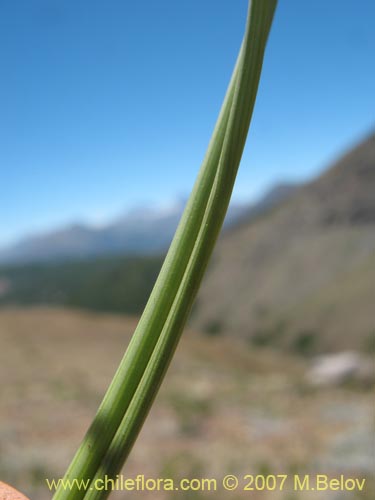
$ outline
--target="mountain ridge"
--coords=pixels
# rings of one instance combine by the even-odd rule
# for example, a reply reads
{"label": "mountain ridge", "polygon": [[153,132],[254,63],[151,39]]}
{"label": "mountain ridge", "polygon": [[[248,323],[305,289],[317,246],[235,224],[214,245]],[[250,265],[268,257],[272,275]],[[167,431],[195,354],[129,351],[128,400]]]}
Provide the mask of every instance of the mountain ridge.
{"label": "mountain ridge", "polygon": [[[83,259],[114,255],[152,255],[164,253],[167,249],[176,229],[187,199],[180,199],[168,206],[135,208],[100,227],[95,227],[81,223],[74,223],[60,229],[49,231],[24,238],[14,244],[0,250],[0,261],[2,265],[7,264],[69,260],[77,258]],[[268,205],[277,203],[290,194],[285,184],[276,197],[272,195],[272,190],[256,204],[231,204],[225,222],[225,227],[229,227],[241,219],[244,212],[249,213],[253,211],[254,215],[267,209]],[[277,186],[272,189],[277,191]]]}
{"label": "mountain ridge", "polygon": [[[316,179],[301,187],[288,199],[263,217],[244,221],[221,238],[214,253],[211,265],[200,291],[193,321],[193,327],[212,332],[226,332],[248,338],[250,342],[261,344],[274,343],[300,349],[332,350],[336,344],[346,348],[356,348],[360,342],[366,343],[375,330],[370,295],[375,296],[375,274],[371,266],[367,266],[367,276],[361,268],[375,256],[375,134],[371,133],[363,142],[344,155]],[[362,296],[361,319],[355,319],[354,297]],[[348,289],[355,282],[356,290],[349,293]],[[353,296],[352,302],[347,302],[345,298],[348,294]],[[340,294],[338,283],[346,283]],[[340,318],[347,318],[344,324]],[[356,272],[361,278],[355,279]]]}

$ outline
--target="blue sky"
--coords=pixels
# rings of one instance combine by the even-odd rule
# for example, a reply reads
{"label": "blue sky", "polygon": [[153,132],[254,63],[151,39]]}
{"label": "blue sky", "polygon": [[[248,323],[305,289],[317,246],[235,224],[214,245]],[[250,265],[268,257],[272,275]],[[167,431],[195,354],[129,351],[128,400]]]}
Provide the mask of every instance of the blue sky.
{"label": "blue sky", "polygon": [[[231,74],[243,33],[247,7],[247,0],[147,0],[139,2],[116,0],[0,0],[0,245],[26,234],[75,221],[104,221],[131,207],[145,203],[164,204],[176,197],[188,194],[203,157]],[[237,200],[255,199],[269,186],[281,180],[305,180],[316,174],[341,152],[359,139],[374,126],[375,50],[375,2],[371,0],[280,0],[268,46],[255,112],[234,195]]]}

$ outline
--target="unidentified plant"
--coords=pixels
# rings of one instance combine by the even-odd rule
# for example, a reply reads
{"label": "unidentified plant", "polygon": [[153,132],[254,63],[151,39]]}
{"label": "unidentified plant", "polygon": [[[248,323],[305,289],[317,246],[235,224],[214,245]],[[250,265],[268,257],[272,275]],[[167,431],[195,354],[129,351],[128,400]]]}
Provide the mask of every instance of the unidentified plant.
{"label": "unidentified plant", "polygon": [[54,500],[103,500],[110,492],[89,488],[93,481],[106,477],[115,477],[120,471],[135,441],[155,397],[174,352],[195,297],[226,213],[246,139],[258,87],[265,48],[276,5],[276,0],[252,0],[249,5],[245,35],[225,99],[204,160],[196,182],[154,288],[127,350],[93,421],[64,478],[88,481],[86,489],[66,489],[61,485],[54,495]]}

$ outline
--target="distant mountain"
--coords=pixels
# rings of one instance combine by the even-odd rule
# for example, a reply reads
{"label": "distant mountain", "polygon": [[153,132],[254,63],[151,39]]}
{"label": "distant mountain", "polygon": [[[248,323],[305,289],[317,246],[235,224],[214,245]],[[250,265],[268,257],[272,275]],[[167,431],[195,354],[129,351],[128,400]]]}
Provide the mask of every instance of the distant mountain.
{"label": "distant mountain", "polygon": [[237,216],[234,222],[233,226],[237,226],[242,223],[248,223],[250,219],[254,220],[257,216],[264,215],[292,196],[301,186],[300,184],[283,182],[274,185],[271,189],[267,190],[257,203],[248,205],[245,209],[243,206],[241,212]]}
{"label": "distant mountain", "polygon": [[[183,211],[186,200],[180,200],[167,207],[156,208],[152,207],[132,210],[103,227],[97,228],[82,224],[76,224],[47,233],[26,238],[11,246],[0,251],[0,263],[56,262],[66,260],[91,258],[109,255],[151,255],[165,252],[173,236]],[[267,196],[253,207],[246,204],[232,204],[228,212],[225,225],[227,227],[236,223],[244,213],[253,210],[255,215],[268,208]],[[275,203],[275,198],[272,194],[273,203]],[[284,197],[288,192],[284,190]]]}
{"label": "distant mountain", "polygon": [[184,203],[180,202],[166,209],[141,209],[133,210],[102,227],[93,227],[82,224],[74,224],[65,228],[26,238],[0,252],[0,263],[17,263],[56,261],[71,259],[93,258],[98,256],[122,254],[151,254],[160,253],[164,251],[173,235],[176,226],[183,209]]}
{"label": "distant mountain", "polygon": [[[236,213],[233,208],[227,223],[228,228],[219,240],[195,307],[192,319],[193,326],[212,335],[225,334],[241,337],[254,346],[270,346],[291,350],[307,355],[318,352],[351,349],[375,350],[375,318],[373,305],[375,294],[375,135],[373,134],[337,162],[317,179],[303,186],[281,186],[273,190],[256,206],[240,207]],[[135,253],[141,247],[145,255],[155,248],[165,248],[162,232],[170,238],[182,210],[177,206],[162,210],[136,210],[97,231],[77,225],[49,236],[59,261],[0,266],[0,305],[53,303],[98,310],[138,313],[142,310],[162,263],[162,256],[130,256],[93,257],[93,252],[123,251],[120,241],[124,234],[128,234],[126,247]],[[47,245],[48,237],[35,238],[22,256],[42,255],[43,245]],[[84,258],[61,262],[61,255],[73,255],[61,252],[78,241],[79,253]]]}
{"label": "distant mountain", "polygon": [[[77,225],[51,234],[27,239],[12,249],[13,262],[0,264],[0,305],[19,304],[17,305],[53,304],[97,310],[139,314],[143,309],[163,261],[163,253],[172,236],[183,209],[184,203],[180,202],[157,211],[147,208],[133,210],[104,228],[96,230],[81,225]],[[226,227],[233,227],[245,211],[249,214],[249,206],[239,205],[232,205],[226,220]],[[157,251],[164,250],[158,255],[147,255]],[[264,202],[264,211],[270,205]],[[254,207],[254,214],[261,212]],[[127,256],[125,249],[132,254]]]}
{"label": "distant mountain", "polygon": [[375,318],[373,305],[375,294],[375,134],[373,134],[347,154],[316,180],[295,190],[287,199],[259,217],[244,217],[240,224],[223,235],[216,248],[210,268],[199,295],[193,320],[194,326],[211,333],[226,332],[248,338],[251,343],[259,345],[270,344],[284,346],[303,352],[352,348],[369,348],[370,344],[375,346]]}

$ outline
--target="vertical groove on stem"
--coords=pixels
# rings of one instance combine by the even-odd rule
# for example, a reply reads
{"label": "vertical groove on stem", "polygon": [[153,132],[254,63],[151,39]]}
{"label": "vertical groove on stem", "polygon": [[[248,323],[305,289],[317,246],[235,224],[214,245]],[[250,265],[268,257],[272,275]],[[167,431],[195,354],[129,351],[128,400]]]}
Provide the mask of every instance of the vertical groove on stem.
{"label": "vertical groove on stem", "polygon": [[[96,416],[66,474],[65,478],[92,481],[116,475],[120,470],[142,426],[171,359],[197,292],[225,216],[245,143],[257,91],[266,43],[276,6],[276,0],[251,0],[249,7],[245,36],[231,81],[206,155],[190,198],[153,291],[124,357],[106,394]],[[54,500],[102,500],[109,495],[109,491],[71,489],[66,491],[60,486],[54,496]]]}

